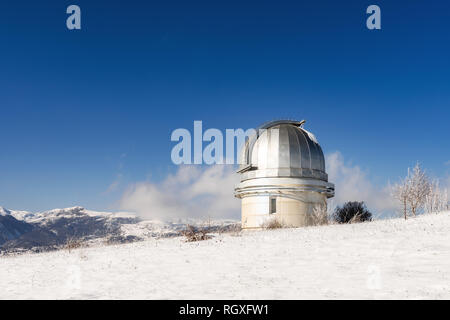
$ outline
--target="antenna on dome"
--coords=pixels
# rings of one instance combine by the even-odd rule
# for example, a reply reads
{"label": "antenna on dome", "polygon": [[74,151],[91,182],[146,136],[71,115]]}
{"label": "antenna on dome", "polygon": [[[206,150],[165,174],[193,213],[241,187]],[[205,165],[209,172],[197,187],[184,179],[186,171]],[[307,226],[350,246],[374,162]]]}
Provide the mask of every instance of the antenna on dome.
{"label": "antenna on dome", "polygon": [[303,126],[306,122],[306,120],[301,120],[298,125],[300,128],[303,128]]}

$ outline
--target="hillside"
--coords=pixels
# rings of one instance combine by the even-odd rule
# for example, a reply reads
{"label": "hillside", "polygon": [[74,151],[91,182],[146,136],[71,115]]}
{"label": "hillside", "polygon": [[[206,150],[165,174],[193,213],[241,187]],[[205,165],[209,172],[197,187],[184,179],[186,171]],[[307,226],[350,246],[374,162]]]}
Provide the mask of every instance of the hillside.
{"label": "hillside", "polygon": [[86,210],[81,207],[58,209],[37,213],[10,210],[0,207],[0,253],[33,251],[38,252],[58,249],[60,247],[65,245],[69,240],[86,241],[113,236],[122,239],[128,239],[123,234],[121,228],[122,224],[131,223],[138,223],[136,217],[119,214],[94,212]]}
{"label": "hillside", "polygon": [[33,226],[25,222],[16,219],[10,215],[5,215],[7,214],[2,215],[0,211],[0,246],[6,242],[15,240],[15,239],[19,238],[25,234],[31,232],[33,228]]}
{"label": "hillside", "polygon": [[145,241],[111,246],[102,246],[42,253],[0,257],[0,299],[30,298],[59,299],[71,298],[92,299],[185,299],[189,298],[220,299],[284,299],[321,298],[342,299],[355,298],[384,299],[450,298],[450,244],[448,231],[450,227],[450,212],[433,215],[424,215],[407,221],[396,219],[349,225],[335,225],[292,229],[246,232],[239,236],[228,234],[216,234],[213,239],[201,242],[187,243],[181,238],[158,239],[154,238]]}
{"label": "hillside", "polygon": [[[108,242],[122,243],[140,241],[150,238],[173,237],[179,235],[180,231],[184,230],[187,224],[196,225],[204,225],[206,221],[186,219],[174,222],[151,220],[141,220],[135,213],[121,212],[100,212],[88,210],[79,206],[66,208],[34,213],[32,212],[10,210],[0,207],[0,255],[13,253],[38,252],[56,250],[65,247],[67,243],[75,241],[87,245]],[[216,220],[209,223],[210,230],[226,230],[235,225],[236,220]]]}

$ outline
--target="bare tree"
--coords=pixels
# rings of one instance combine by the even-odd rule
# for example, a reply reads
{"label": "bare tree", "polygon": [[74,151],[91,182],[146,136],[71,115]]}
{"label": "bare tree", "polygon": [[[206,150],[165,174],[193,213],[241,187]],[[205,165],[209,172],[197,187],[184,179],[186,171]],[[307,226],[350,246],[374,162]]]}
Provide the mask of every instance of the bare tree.
{"label": "bare tree", "polygon": [[430,213],[437,212],[437,209],[440,195],[438,194],[440,193],[439,186],[439,181],[435,178],[430,185],[430,192],[427,196],[425,202],[425,209],[427,213]]}
{"label": "bare tree", "polygon": [[429,179],[424,170],[420,166],[418,162],[412,170],[408,170],[408,178],[410,186],[408,194],[408,202],[412,212],[415,217],[418,210],[424,206],[426,201],[427,196],[429,196],[431,191],[431,185]]}
{"label": "bare tree", "polygon": [[391,193],[392,197],[398,200],[401,204],[403,211],[403,215],[406,221],[407,217],[408,211],[408,201],[410,190],[410,182],[407,176],[405,179],[403,179],[398,183],[391,187]]}
{"label": "bare tree", "polygon": [[448,189],[445,189],[442,195],[442,211],[449,210],[450,206],[449,198],[448,193]]}
{"label": "bare tree", "polygon": [[433,213],[433,212],[437,213],[443,211],[447,209],[448,198],[448,194],[447,189],[440,189],[439,182],[436,178],[430,185],[430,192],[427,196],[425,202],[426,211],[429,213]]}
{"label": "bare tree", "polygon": [[436,203],[436,212],[439,212],[444,211],[448,209],[448,190],[446,189],[439,189],[438,195]]}
{"label": "bare tree", "polygon": [[430,195],[432,191],[432,186],[424,170],[420,166],[418,162],[413,169],[408,168],[408,175],[398,183],[391,187],[391,195],[401,203],[403,211],[403,215],[406,221],[409,211],[415,216],[420,208],[424,207],[429,198],[431,202]]}

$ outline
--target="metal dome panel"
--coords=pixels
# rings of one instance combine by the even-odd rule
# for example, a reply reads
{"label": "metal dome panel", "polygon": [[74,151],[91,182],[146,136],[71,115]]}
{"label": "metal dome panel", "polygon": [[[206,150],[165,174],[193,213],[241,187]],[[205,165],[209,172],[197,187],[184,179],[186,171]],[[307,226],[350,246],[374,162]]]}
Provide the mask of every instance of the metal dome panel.
{"label": "metal dome panel", "polygon": [[242,180],[265,177],[293,177],[310,178],[328,181],[327,175],[325,171],[325,162],[322,149],[313,135],[301,127],[304,121],[278,120],[266,124],[260,127],[255,137],[250,138],[243,148],[241,156],[242,162],[241,166],[238,172],[242,173]]}

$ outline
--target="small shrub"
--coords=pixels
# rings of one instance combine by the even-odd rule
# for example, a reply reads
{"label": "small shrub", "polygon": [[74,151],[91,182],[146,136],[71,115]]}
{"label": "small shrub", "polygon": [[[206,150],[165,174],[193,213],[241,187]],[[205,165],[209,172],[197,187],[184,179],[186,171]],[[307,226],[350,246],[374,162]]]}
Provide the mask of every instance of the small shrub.
{"label": "small shrub", "polygon": [[276,218],[273,218],[265,222],[261,225],[262,228],[267,229],[277,229],[282,228],[284,227],[282,223],[277,220]]}
{"label": "small shrub", "polygon": [[113,245],[129,243],[140,241],[143,240],[139,237],[131,235],[125,236],[121,234],[117,234],[119,235],[111,235],[106,238],[104,242],[107,245]]}
{"label": "small shrub", "polygon": [[242,230],[242,226],[239,222],[238,224],[234,224],[230,226],[230,232],[232,236],[241,236]]}
{"label": "small shrub", "polygon": [[323,225],[327,225],[328,223],[328,213],[325,205],[317,205],[313,208],[311,216],[310,217],[310,224],[314,226]]}
{"label": "small shrub", "polygon": [[82,241],[78,239],[74,238],[68,238],[64,247],[64,248],[70,252],[70,251],[74,249],[81,248],[82,246]]}
{"label": "small shrub", "polygon": [[208,228],[197,228],[191,225],[187,225],[185,230],[180,233],[186,238],[186,242],[192,242],[206,240],[211,238],[211,236],[207,234],[208,232]]}
{"label": "small shrub", "polygon": [[220,234],[230,234],[233,236],[240,236],[242,231],[242,227],[241,223],[235,223],[231,224],[218,226],[215,231],[216,231]]}
{"label": "small shrub", "polygon": [[368,221],[372,221],[372,214],[367,208],[363,202],[353,202],[347,202],[341,207],[337,206],[333,214],[333,219],[338,223],[354,223]]}

